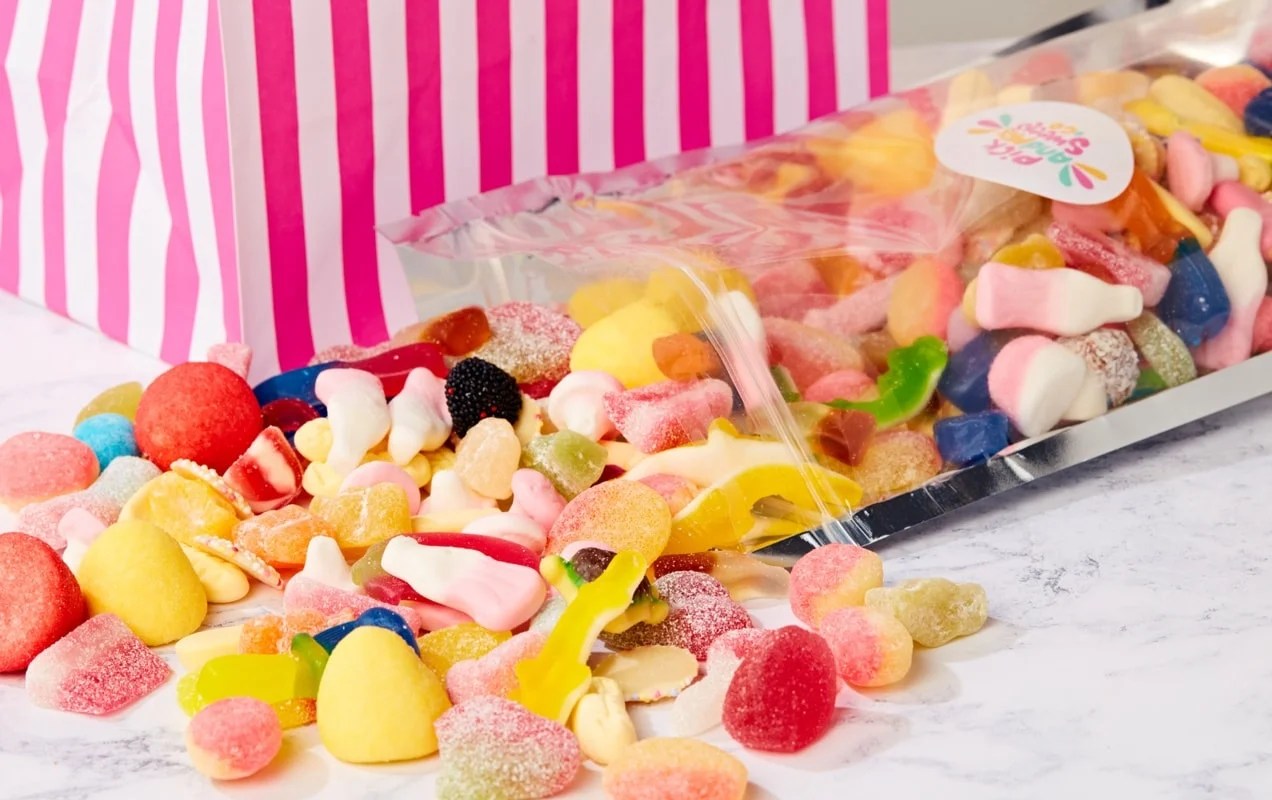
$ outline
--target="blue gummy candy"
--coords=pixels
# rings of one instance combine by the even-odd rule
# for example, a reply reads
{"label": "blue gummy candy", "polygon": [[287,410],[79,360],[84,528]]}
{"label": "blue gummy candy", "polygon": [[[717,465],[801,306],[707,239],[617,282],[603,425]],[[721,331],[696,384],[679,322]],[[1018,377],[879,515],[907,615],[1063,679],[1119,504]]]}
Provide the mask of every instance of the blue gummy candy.
{"label": "blue gummy candy", "polygon": [[92,415],[74,428],[73,436],[93,450],[98,462],[99,470],[104,470],[116,458],[127,456],[137,456],[139,451],[136,442],[133,423],[122,415],[111,413]]}
{"label": "blue gummy candy", "polygon": [[1007,340],[1001,333],[982,332],[965,345],[962,349],[949,355],[948,363],[938,382],[938,391],[964,412],[972,413],[985,410],[990,406],[988,383],[989,369],[998,352]]}
{"label": "blue gummy candy", "polygon": [[999,411],[985,411],[938,420],[932,429],[939,452],[945,462],[961,467],[987,460],[1008,445],[1010,424],[1007,415]]}
{"label": "blue gummy candy", "polygon": [[1180,241],[1171,269],[1172,276],[1165,293],[1156,309],[1158,317],[1190,347],[1194,348],[1218,334],[1227,324],[1230,314],[1230,302],[1220,277],[1211,261],[1194,240]]}
{"label": "blue gummy candy", "polygon": [[270,378],[257,385],[253,390],[259,404],[263,407],[270,402],[283,398],[296,398],[316,408],[323,407],[315,392],[316,377],[325,370],[343,366],[342,362],[328,362],[288,371]]}
{"label": "blue gummy candy", "polygon": [[1246,132],[1253,136],[1272,136],[1272,87],[1260,91],[1247,105],[1244,110],[1243,119]]}
{"label": "blue gummy candy", "polygon": [[373,626],[389,630],[400,636],[418,655],[420,651],[413,631],[400,615],[386,608],[375,607],[365,611],[354,620],[340,624],[314,635],[314,639],[329,653],[350,633],[358,627]]}

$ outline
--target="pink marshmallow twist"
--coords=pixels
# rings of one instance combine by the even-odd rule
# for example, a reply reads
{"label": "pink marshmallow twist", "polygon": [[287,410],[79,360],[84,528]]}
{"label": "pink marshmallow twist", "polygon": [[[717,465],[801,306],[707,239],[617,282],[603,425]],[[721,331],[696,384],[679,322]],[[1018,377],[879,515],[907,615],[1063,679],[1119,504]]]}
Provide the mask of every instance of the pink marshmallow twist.
{"label": "pink marshmallow twist", "polygon": [[1032,335],[1016,338],[1003,347],[991,365],[988,377],[989,392],[994,404],[1006,413],[1019,431],[1031,438],[1047,432],[1061,420],[1081,391],[1088,371],[1083,358],[1045,336]]}
{"label": "pink marshmallow twist", "polygon": [[1262,195],[1238,181],[1226,181],[1216,185],[1210,196],[1210,203],[1219,214],[1224,218],[1226,231],[1226,222],[1231,213],[1239,208],[1249,209],[1257,213],[1263,222],[1258,241],[1261,254],[1265,260],[1272,260],[1272,205]]}
{"label": "pink marshmallow twist", "polygon": [[1268,286],[1267,270],[1260,249],[1260,235],[1267,232],[1268,219],[1249,207],[1233,208],[1227,215],[1221,235],[1209,255],[1228,296],[1231,308],[1229,320],[1221,332],[1204,343],[1193,352],[1196,364],[1207,369],[1215,370],[1234,365],[1250,357],[1254,347],[1255,323]]}
{"label": "pink marshmallow twist", "polygon": [[1144,300],[1142,293],[1134,287],[1108,284],[1083,272],[1067,268],[1035,270],[991,262],[982,267],[977,278],[975,311],[977,324],[987,330],[1026,328],[1062,336],[1075,336],[1089,332],[1107,323],[1130,321],[1143,312]]}

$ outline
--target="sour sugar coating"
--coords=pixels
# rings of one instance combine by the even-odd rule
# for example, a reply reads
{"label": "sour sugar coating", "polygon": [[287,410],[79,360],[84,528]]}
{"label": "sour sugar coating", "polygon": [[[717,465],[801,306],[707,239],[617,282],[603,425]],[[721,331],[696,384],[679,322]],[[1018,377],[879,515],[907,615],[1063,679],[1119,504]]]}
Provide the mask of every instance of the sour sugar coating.
{"label": "sour sugar coating", "polygon": [[564,791],[574,779],[581,765],[582,757],[576,737],[561,724],[537,716],[516,703],[497,697],[478,697],[451,708],[437,720],[436,725],[441,762],[437,788],[439,800],[477,799],[494,800],[514,800],[550,797]]}
{"label": "sour sugar coating", "polygon": [[838,687],[835,661],[829,645],[817,634],[795,626],[787,626],[773,632],[766,640],[762,649],[744,660],[735,674],[725,698],[723,720],[726,731],[739,743],[750,749],[774,752],[796,752],[809,746],[822,737],[832,724]]}
{"label": "sour sugar coating", "polygon": [[1008,414],[1015,426],[1027,437],[1034,437],[1051,430],[1063,417],[1081,390],[1087,371],[1085,361],[1075,353],[1045,337],[1031,335],[1014,339],[998,353],[989,372],[989,390],[994,403]]}
{"label": "sour sugar coating", "polygon": [[850,477],[859,485],[862,492],[862,503],[871,503],[921,485],[939,473],[941,468],[941,457],[932,437],[922,432],[903,429],[883,431],[872,437],[860,463],[849,470]]}
{"label": "sour sugar coating", "polygon": [[86,488],[98,477],[98,461],[92,449],[78,439],[54,433],[28,432],[17,434],[0,444],[0,503],[16,511],[27,505]]}
{"label": "sour sugar coating", "polygon": [[1100,378],[1110,407],[1119,406],[1129,398],[1134,389],[1140,373],[1139,356],[1131,339],[1124,331],[1108,328],[1101,328],[1079,337],[1062,339],[1058,342],[1083,358],[1089,370]]}
{"label": "sour sugar coating", "polygon": [[1210,197],[1210,204],[1224,219],[1225,226],[1230,215],[1239,208],[1252,211],[1262,220],[1262,228],[1254,233],[1253,237],[1258,243],[1258,249],[1265,257],[1272,257],[1272,204],[1259,193],[1237,181],[1230,180],[1219,183]]}
{"label": "sour sugar coating", "polygon": [[742,800],[747,790],[748,773],[744,764],[733,756],[706,742],[685,738],[653,738],[638,742],[624,749],[619,758],[604,770],[603,786],[607,796],[613,800],[662,800],[666,798],[692,798],[696,800]]}
{"label": "sour sugar coating", "polygon": [[280,569],[305,567],[306,555],[310,541],[317,536],[335,537],[335,531],[330,523],[298,505],[289,505],[273,511],[269,511],[238,523],[233,532],[234,544],[254,553],[271,566]]}
{"label": "sour sugar coating", "polygon": [[415,631],[422,630],[423,624],[418,613],[408,606],[391,606],[377,601],[367,596],[329,586],[302,574],[298,574],[288,581],[284,590],[284,609],[289,612],[309,609],[329,617],[344,613],[356,614],[372,607],[385,607],[401,615]]}
{"label": "sour sugar coating", "polygon": [[172,673],[165,661],[155,654],[114,614],[99,614],[84,622],[33,659],[26,671],[26,691],[29,699],[38,706],[77,713],[96,715],[110,714],[133,703],[163,685]]}
{"label": "sour sugar coating", "polygon": [[885,326],[890,297],[897,280],[895,276],[868,284],[838,299],[832,304],[824,308],[810,306],[803,318],[803,324],[840,336],[848,337],[878,330]]}
{"label": "sour sugar coating", "polygon": [[833,372],[848,369],[862,370],[864,363],[861,353],[842,336],[789,320],[766,317],[763,321],[765,336],[768,343],[770,365],[782,365],[788,369],[796,386],[801,392],[824,376]]}
{"label": "sour sugar coating", "polygon": [[467,622],[428,633],[419,639],[421,657],[425,663],[443,682],[453,666],[461,662],[482,658],[510,640],[511,634],[505,631],[491,631],[474,622]]}
{"label": "sour sugar coating", "polygon": [[983,266],[977,277],[976,323],[985,330],[1026,328],[1058,335],[1079,335],[1111,322],[1123,322],[1138,316],[1144,308],[1144,297],[1135,287],[1111,285],[1077,270],[1065,269],[1029,270],[990,262]]}
{"label": "sour sugar coating", "polygon": [[112,461],[86,491],[109,501],[121,507],[144,485],[161,474],[160,469],[148,460],[136,457],[121,457]]}
{"label": "sour sugar coating", "polygon": [[[490,651],[478,657],[454,661],[444,674],[446,688],[452,702],[457,705],[478,696],[507,697],[519,689],[519,682],[514,671],[515,664],[521,660],[534,658],[542,648],[547,636],[546,632],[535,630],[527,630],[501,642]],[[440,658],[436,662],[440,670],[443,663]]]}
{"label": "sour sugar coating", "polygon": [[522,464],[545,477],[563,500],[570,500],[597,482],[601,476],[607,460],[607,452],[604,447],[581,434],[566,430],[535,437],[526,445],[522,454]]}
{"label": "sour sugar coating", "polygon": [[654,474],[643,478],[639,481],[653,489],[661,495],[668,504],[669,510],[674,516],[694,499],[699,490],[697,486],[687,479],[677,475],[661,474]]}
{"label": "sour sugar coating", "polygon": [[484,345],[476,350],[475,355],[494,364],[513,376],[520,383],[530,383],[542,380],[554,381],[563,378],[569,370],[571,351],[583,330],[573,320],[544,306],[526,302],[509,302],[487,309],[486,314],[492,335]]}
{"label": "sour sugar coating", "polygon": [[645,453],[657,452],[704,439],[711,422],[729,414],[733,404],[733,392],[725,382],[712,378],[688,382],[667,381],[635,389],[607,394],[603,400],[606,412],[624,438]]}
{"label": "sour sugar coating", "polygon": [[824,618],[819,632],[829,645],[835,660],[839,676],[851,686],[871,687],[884,686],[898,682],[908,674],[912,662],[913,639],[904,625],[889,613],[866,607],[846,607],[832,612]]}
{"label": "sour sugar coating", "polygon": [[638,623],[620,633],[602,633],[600,639],[613,650],[627,650],[649,645],[671,645],[689,650],[699,662],[704,661],[713,642],[729,631],[753,627],[753,623],[746,610],[729,598],[727,590],[710,576],[695,572],[677,572],[665,575],[655,581],[654,588],[670,604],[670,610],[664,621],[658,624]]}
{"label": "sour sugar coating", "polygon": [[883,585],[883,564],[878,555],[871,551],[855,545],[836,543],[817,548],[799,559],[791,570],[790,599],[792,612],[802,622],[816,629],[825,615],[838,608],[863,605],[866,591]]}
{"label": "sour sugar coating", "polygon": [[105,469],[114,459],[125,456],[138,456],[138,451],[132,422],[124,416],[117,414],[99,414],[86,419],[75,426],[73,436],[90,447],[96,456],[100,469]]}
{"label": "sour sugar coating", "polygon": [[310,507],[311,512],[331,525],[335,532],[335,538],[341,549],[349,553],[359,553],[374,543],[411,530],[409,502],[401,486],[385,483],[346,492],[333,497],[319,497],[314,499]]}
{"label": "sour sugar coating", "polygon": [[499,418],[485,418],[469,429],[457,447],[454,469],[468,487],[482,496],[499,500],[506,500],[512,496],[511,484],[513,473],[517,470],[521,456],[521,446],[510,422]]}
{"label": "sour sugar coating", "polygon": [[667,543],[671,529],[671,515],[667,504],[657,492],[638,482],[620,479],[601,483],[586,490],[568,503],[549,531],[546,553],[559,554],[568,545],[576,541],[597,541],[616,551],[633,550],[650,563],[661,554]]}
{"label": "sour sugar coating", "polygon": [[1048,238],[1061,250],[1070,265],[1082,270],[1103,269],[1119,283],[1140,289],[1145,307],[1154,306],[1159,302],[1171,277],[1166,267],[1097,232],[1081,230],[1073,226],[1055,223],[1047,231]]}
{"label": "sour sugar coating", "polygon": [[174,367],[158,377],[146,389],[139,403],[135,423],[136,438],[141,451],[161,468],[166,470],[173,460],[185,458],[222,473],[245,451],[262,428],[263,422],[260,406],[251,388],[239,375],[221,365],[206,363],[188,363]]}
{"label": "sour sugar coating", "polygon": [[86,490],[52,498],[25,506],[17,515],[17,526],[19,530],[40,539],[56,550],[64,548],[68,542],[60,529],[61,520],[73,509],[78,509],[90,515],[105,527],[117,522],[121,507],[109,500],[90,493]]}
{"label": "sour sugar coating", "polygon": [[977,632],[985,624],[988,614],[986,593],[980,585],[973,583],[957,584],[944,578],[927,578],[902,581],[895,586],[876,588],[867,593],[865,606],[894,615],[906,628],[917,643],[925,647],[938,647],[956,638]]}
{"label": "sour sugar coating", "polygon": [[81,623],[86,617],[87,607],[79,586],[70,570],[54,550],[42,541],[22,533],[0,534],[0,609],[5,609],[0,615],[0,673],[21,672],[40,653]]}
{"label": "sour sugar coating", "polygon": [[314,635],[328,626],[327,616],[310,608],[288,612],[284,615],[268,614],[250,619],[241,626],[238,642],[238,652],[243,653],[273,654],[288,652],[293,638],[300,633]]}
{"label": "sour sugar coating", "polygon": [[953,267],[934,258],[922,257],[917,259],[898,276],[889,299],[887,309],[887,329],[899,346],[907,346],[923,336],[946,337],[949,315],[959,304],[964,287]]}
{"label": "sour sugar coating", "polygon": [[281,748],[283,732],[278,716],[270,705],[251,697],[233,697],[211,703],[196,714],[190,722],[185,735],[187,751],[196,769],[213,780],[236,780],[253,775],[271,763]]}
{"label": "sour sugar coating", "polygon": [[1166,387],[1174,387],[1197,378],[1197,367],[1192,354],[1182,340],[1151,312],[1147,311],[1139,317],[1127,323],[1127,332],[1151,369],[1158,374]]}

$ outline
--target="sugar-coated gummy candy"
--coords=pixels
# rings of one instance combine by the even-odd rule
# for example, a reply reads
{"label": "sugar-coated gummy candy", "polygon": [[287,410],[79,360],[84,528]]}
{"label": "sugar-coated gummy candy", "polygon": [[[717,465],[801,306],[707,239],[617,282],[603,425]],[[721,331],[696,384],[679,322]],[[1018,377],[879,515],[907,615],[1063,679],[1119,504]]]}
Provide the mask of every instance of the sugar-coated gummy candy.
{"label": "sugar-coated gummy candy", "polygon": [[83,489],[92,484],[99,474],[97,458],[92,449],[75,438],[55,433],[28,432],[16,434],[0,444],[0,504],[16,511],[29,504]]}
{"label": "sugar-coated gummy candy", "polygon": [[940,472],[941,458],[933,438],[923,432],[897,429],[882,432],[872,438],[860,463],[847,471],[847,475],[861,487],[863,504],[867,504],[922,485]]}
{"label": "sugar-coated gummy candy", "polygon": [[348,552],[359,552],[373,544],[411,529],[408,499],[401,486],[394,484],[379,484],[373,486],[351,490],[333,497],[316,497],[310,507],[311,512],[329,523],[335,532],[335,539],[342,549]]}
{"label": "sugar-coated gummy candy", "polygon": [[501,500],[509,499],[512,494],[511,484],[513,473],[517,470],[521,456],[521,446],[510,422],[500,418],[487,418],[480,421],[465,433],[456,450],[455,471],[469,488],[485,497]]}
{"label": "sugar-coated gummy candy", "polygon": [[872,608],[855,606],[838,609],[824,616],[819,632],[829,645],[840,677],[851,686],[873,687],[884,686],[898,682],[908,674],[912,662],[913,640],[905,626],[889,613]]}
{"label": "sugar-coated gummy candy", "polygon": [[[476,305],[457,309],[430,319],[411,328],[411,341],[422,341],[435,343],[440,346],[444,354],[454,357],[467,355],[486,343],[493,335],[486,311]],[[393,339],[408,343],[400,331]]]}
{"label": "sugar-coated gummy candy", "polygon": [[575,321],[545,306],[527,302],[514,301],[491,307],[485,312],[491,331],[490,339],[475,351],[475,355],[494,364],[513,376],[518,382],[527,383],[542,380],[560,380],[570,369],[570,353],[582,331]]}
{"label": "sugar-coated gummy candy", "polygon": [[558,494],[566,500],[570,500],[597,482],[606,463],[607,453],[604,447],[579,433],[566,430],[535,437],[525,447],[522,454],[522,463],[527,467],[538,472],[548,479]]}
{"label": "sugar-coated gummy candy", "polygon": [[[514,669],[516,662],[535,657],[542,648],[547,636],[543,631],[531,629],[517,634],[500,642],[484,654],[455,661],[444,671],[444,682],[452,703],[458,704],[475,697],[485,695],[504,697],[519,689],[519,683]],[[443,658],[441,643],[435,641],[430,648],[436,669],[443,669],[445,664],[455,654],[446,654]]]}
{"label": "sugar-coated gummy candy", "polygon": [[636,743],[623,750],[618,759],[605,768],[603,786],[607,796],[613,800],[661,800],[665,798],[693,798],[697,800],[742,800],[747,791],[748,773],[745,765],[735,757],[706,742],[689,738],[649,738]]}
{"label": "sugar-coated gummy candy", "polygon": [[802,392],[822,377],[833,372],[851,369],[862,370],[864,362],[861,353],[843,336],[815,328],[795,321],[777,318],[765,318],[763,322],[765,336],[768,344],[770,364],[786,366],[797,388]]}
{"label": "sugar-coated gummy candy", "polygon": [[194,569],[176,541],[154,525],[141,521],[116,523],[96,538],[85,554],[77,575],[91,614],[111,613],[116,615],[148,645],[155,646],[170,643],[198,629],[207,614],[207,595]]}
{"label": "sugar-coated gummy candy", "polygon": [[418,513],[421,503],[419,485],[406,469],[386,459],[370,457],[365,462],[346,475],[341,483],[339,491],[341,493],[382,484],[394,484],[402,488],[407,500],[407,512],[412,515]]}
{"label": "sugar-coated gummy candy", "polygon": [[767,563],[749,554],[736,551],[718,550],[705,553],[661,556],[653,565],[656,578],[677,571],[705,572],[721,584],[733,600],[740,603],[748,600],[771,597],[787,597],[790,578],[788,570]]}
{"label": "sugar-coated gummy candy", "polygon": [[934,438],[943,460],[957,467],[961,467],[987,460],[1007,446],[1009,442],[1010,422],[1004,413],[990,410],[938,420],[934,426]]}
{"label": "sugar-coated gummy candy", "polygon": [[673,515],[677,513],[692,501],[698,492],[698,487],[687,479],[677,475],[655,474],[644,477],[640,481],[660,494],[667,503],[670,511]]}
{"label": "sugar-coated gummy candy", "polygon": [[208,362],[220,364],[246,379],[250,371],[253,352],[251,347],[245,343],[235,342],[226,342],[211,345],[208,349],[206,358]]}
{"label": "sugar-coated gummy candy", "polygon": [[512,800],[550,797],[564,791],[574,779],[581,765],[581,755],[576,737],[561,724],[535,715],[518,704],[502,698],[478,697],[449,709],[436,723],[441,765],[437,788],[439,800]]}
{"label": "sugar-coated gummy candy", "polygon": [[39,654],[82,622],[87,612],[85,600],[76,579],[57,553],[44,542],[23,533],[0,533],[0,607],[6,610],[0,614],[0,673],[21,672]]}
{"label": "sugar-coated gummy candy", "polygon": [[923,257],[916,260],[899,275],[893,287],[887,306],[887,330],[901,347],[907,346],[923,336],[945,337],[950,312],[959,305],[964,287],[953,267],[934,258]]}
{"label": "sugar-coated gummy candy", "polygon": [[111,501],[84,490],[52,498],[25,506],[17,515],[17,529],[40,539],[55,549],[62,549],[68,543],[61,529],[61,523],[68,513],[77,509],[88,514],[104,527],[116,522],[120,513],[120,507]]}
{"label": "sugar-coated gummy candy", "polygon": [[27,667],[25,683],[27,695],[38,706],[77,713],[100,715],[110,714],[133,703],[163,685],[171,674],[171,669],[163,659],[156,655],[114,614],[102,613],[93,616],[35,657]]}
{"label": "sugar-coated gummy candy", "polygon": [[697,660],[704,661],[712,642],[729,631],[753,627],[753,623],[746,610],[729,598],[727,590],[710,576],[694,572],[673,572],[655,580],[655,589],[668,602],[670,609],[664,621],[657,624],[639,623],[620,633],[602,633],[600,639],[613,650],[628,650],[647,645],[669,645],[683,648],[691,652]]}
{"label": "sugar-coated gummy candy", "polygon": [[1125,331],[1109,328],[1101,328],[1078,337],[1062,339],[1058,342],[1083,358],[1089,370],[1101,379],[1110,407],[1119,406],[1130,397],[1140,373],[1140,359],[1133,342]]}
{"label": "sugar-coated gummy candy", "polygon": [[254,553],[271,566],[277,568],[297,568],[305,565],[306,554],[310,541],[317,536],[335,537],[335,530],[329,522],[298,505],[288,505],[279,509],[267,512],[239,522],[233,530],[233,539],[235,544]]}
{"label": "sugar-coated gummy candy", "polygon": [[229,540],[240,519],[239,513],[229,501],[206,482],[188,478],[174,471],[163,473],[140,488],[121,509],[119,521],[145,521],[157,526],[174,539],[185,544],[193,544],[194,537],[205,535]]}
{"label": "sugar-coated gummy candy", "polygon": [[302,466],[298,457],[281,429],[270,426],[262,430],[243,454],[238,457],[225,473],[224,478],[227,484],[244,497],[255,514],[279,508],[294,500],[301,491]]}
{"label": "sugar-coated gummy candy", "polygon": [[92,494],[103,498],[121,507],[144,485],[160,474],[159,468],[149,461],[138,457],[120,457],[111,462],[86,491]]}
{"label": "sugar-coated gummy candy", "polygon": [[279,718],[271,706],[257,699],[246,697],[235,697],[214,702],[203,708],[191,719],[185,734],[187,752],[198,771],[215,780],[235,780],[251,776],[270,764],[282,746],[283,731]]}
{"label": "sugar-coated gummy candy", "polygon": [[388,630],[400,636],[414,651],[419,652],[419,647],[413,630],[406,624],[401,615],[387,608],[375,607],[362,612],[356,619],[340,623],[313,634],[313,640],[329,653],[333,651],[345,637],[360,627],[373,626]]}
{"label": "sugar-coated gummy candy", "polygon": [[615,550],[634,550],[650,563],[658,557],[667,543],[671,528],[671,516],[667,504],[658,493],[637,481],[615,480],[601,483],[584,491],[568,503],[549,531],[547,550],[548,554],[557,554],[574,541],[598,541]]}
{"label": "sugar-coated gummy candy", "polygon": [[756,652],[743,660],[726,693],[723,714],[724,727],[731,737],[747,748],[773,752],[794,752],[804,749],[822,737],[832,724],[838,685],[835,661],[829,645],[817,634],[795,626],[786,626],[771,633]]}
{"label": "sugar-coated gummy candy", "polygon": [[778,317],[801,320],[808,309],[825,307],[832,304],[836,298],[818,268],[807,259],[793,259],[767,268],[752,281],[752,286],[755,291],[759,313],[766,317]]}
{"label": "sugar-coated gummy candy", "polygon": [[861,401],[874,399],[877,395],[876,382],[865,373],[859,370],[840,370],[824,375],[809,386],[803,394],[803,399],[813,402],[826,403],[836,400]]}
{"label": "sugar-coated gummy candy", "polygon": [[81,409],[73,423],[77,425],[92,416],[109,413],[118,414],[131,421],[134,420],[143,391],[142,385],[137,382],[128,382],[107,389],[100,393]]}
{"label": "sugar-coated gummy candy", "polygon": [[506,631],[491,631],[472,621],[429,632],[419,639],[419,647],[423,663],[430,668],[439,679],[444,681],[450,669],[458,662],[482,658],[500,645],[510,640],[512,635]]}
{"label": "sugar-coated gummy candy", "polygon": [[705,668],[708,673],[716,670],[719,664],[731,658],[741,661],[758,651],[772,631],[758,628],[747,628],[727,632],[716,639],[708,650]]}
{"label": "sugar-coated gummy candy", "polygon": [[973,583],[957,584],[942,577],[905,580],[892,587],[877,587],[866,593],[865,603],[868,607],[889,613],[903,624],[917,643],[925,647],[938,647],[956,638],[974,633],[984,625],[988,615],[986,592],[980,585]]}
{"label": "sugar-coated gummy candy", "polygon": [[400,614],[413,629],[419,631],[423,626],[419,614],[408,606],[389,606],[365,595],[327,585],[303,574],[299,574],[288,580],[284,592],[284,609],[289,612],[310,609],[328,617],[344,613],[356,614],[372,607],[384,606]]}
{"label": "sugar-coated gummy candy", "polygon": [[1191,353],[1181,339],[1149,310],[1139,317],[1127,323],[1127,331],[1144,359],[1162,380],[1167,388],[1172,388],[1197,378],[1197,366]]}
{"label": "sugar-coated gummy candy", "polygon": [[238,651],[242,653],[274,654],[287,652],[294,637],[299,634],[314,634],[329,626],[327,615],[311,609],[303,609],[282,614],[268,614],[253,618],[244,623],[240,628]]}
{"label": "sugar-coated gummy candy", "polygon": [[874,552],[855,545],[834,543],[813,550],[799,559],[791,569],[790,602],[792,611],[799,620],[815,628],[828,613],[838,608],[863,605],[867,591],[883,584],[883,562]]}
{"label": "sugar-coated gummy candy", "polygon": [[319,735],[325,747],[335,758],[352,763],[382,763],[417,759],[435,752],[439,742],[434,723],[451,705],[441,681],[395,633],[378,627],[366,626],[353,631],[335,649],[326,665],[317,695],[317,714]]}
{"label": "sugar-coated gummy candy", "polygon": [[667,381],[606,395],[604,401],[606,412],[624,438],[645,453],[657,452],[704,439],[711,423],[716,419],[728,416],[733,405],[733,393],[727,384],[713,377],[689,382]]}
{"label": "sugar-coated gummy candy", "polygon": [[73,436],[90,447],[97,458],[99,469],[105,469],[114,459],[124,456],[137,456],[138,451],[133,429],[133,423],[127,418],[118,414],[99,414],[88,418],[76,425],[73,431]]}
{"label": "sugar-coated gummy candy", "polygon": [[221,365],[205,363],[187,363],[172,368],[155,379],[144,391],[137,410],[135,429],[137,443],[144,454],[162,468],[167,468],[175,459],[186,458],[222,473],[245,451],[262,428],[263,420],[259,404],[249,385],[239,376]]}

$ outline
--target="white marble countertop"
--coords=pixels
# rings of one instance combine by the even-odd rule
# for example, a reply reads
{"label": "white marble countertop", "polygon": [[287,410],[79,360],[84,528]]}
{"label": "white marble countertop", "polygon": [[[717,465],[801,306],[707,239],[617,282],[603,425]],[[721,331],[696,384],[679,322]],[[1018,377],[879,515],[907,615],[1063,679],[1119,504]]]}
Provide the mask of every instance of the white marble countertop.
{"label": "white marble countertop", "polygon": [[[983,583],[990,597],[991,621],[981,634],[917,656],[915,671],[897,689],[841,695],[841,720],[831,735],[801,755],[780,757],[740,751],[720,728],[706,738],[744,758],[753,776],[750,798],[872,796],[909,798],[1266,797],[1272,784],[1272,630],[1272,546],[1265,503],[1272,472],[1272,398],[1265,398],[955,514],[948,522],[883,549],[888,579],[933,575]],[[45,798],[430,796],[437,759],[372,769],[341,764],[324,753],[313,727],[288,733],[285,753],[266,772],[244,782],[214,785],[188,766],[182,736],[186,719],[174,701],[175,680],[124,713],[103,720],[37,709],[26,701],[20,676],[0,676],[0,798]],[[78,408],[101,389],[128,379],[149,380],[163,365],[37,308],[0,294],[0,439],[25,429],[68,430]],[[569,796],[600,797],[599,773],[588,767]],[[664,710],[655,708],[636,719],[642,736],[660,732]],[[755,609],[765,628],[792,621],[784,606]],[[243,602],[250,608],[276,603],[263,591]]]}

